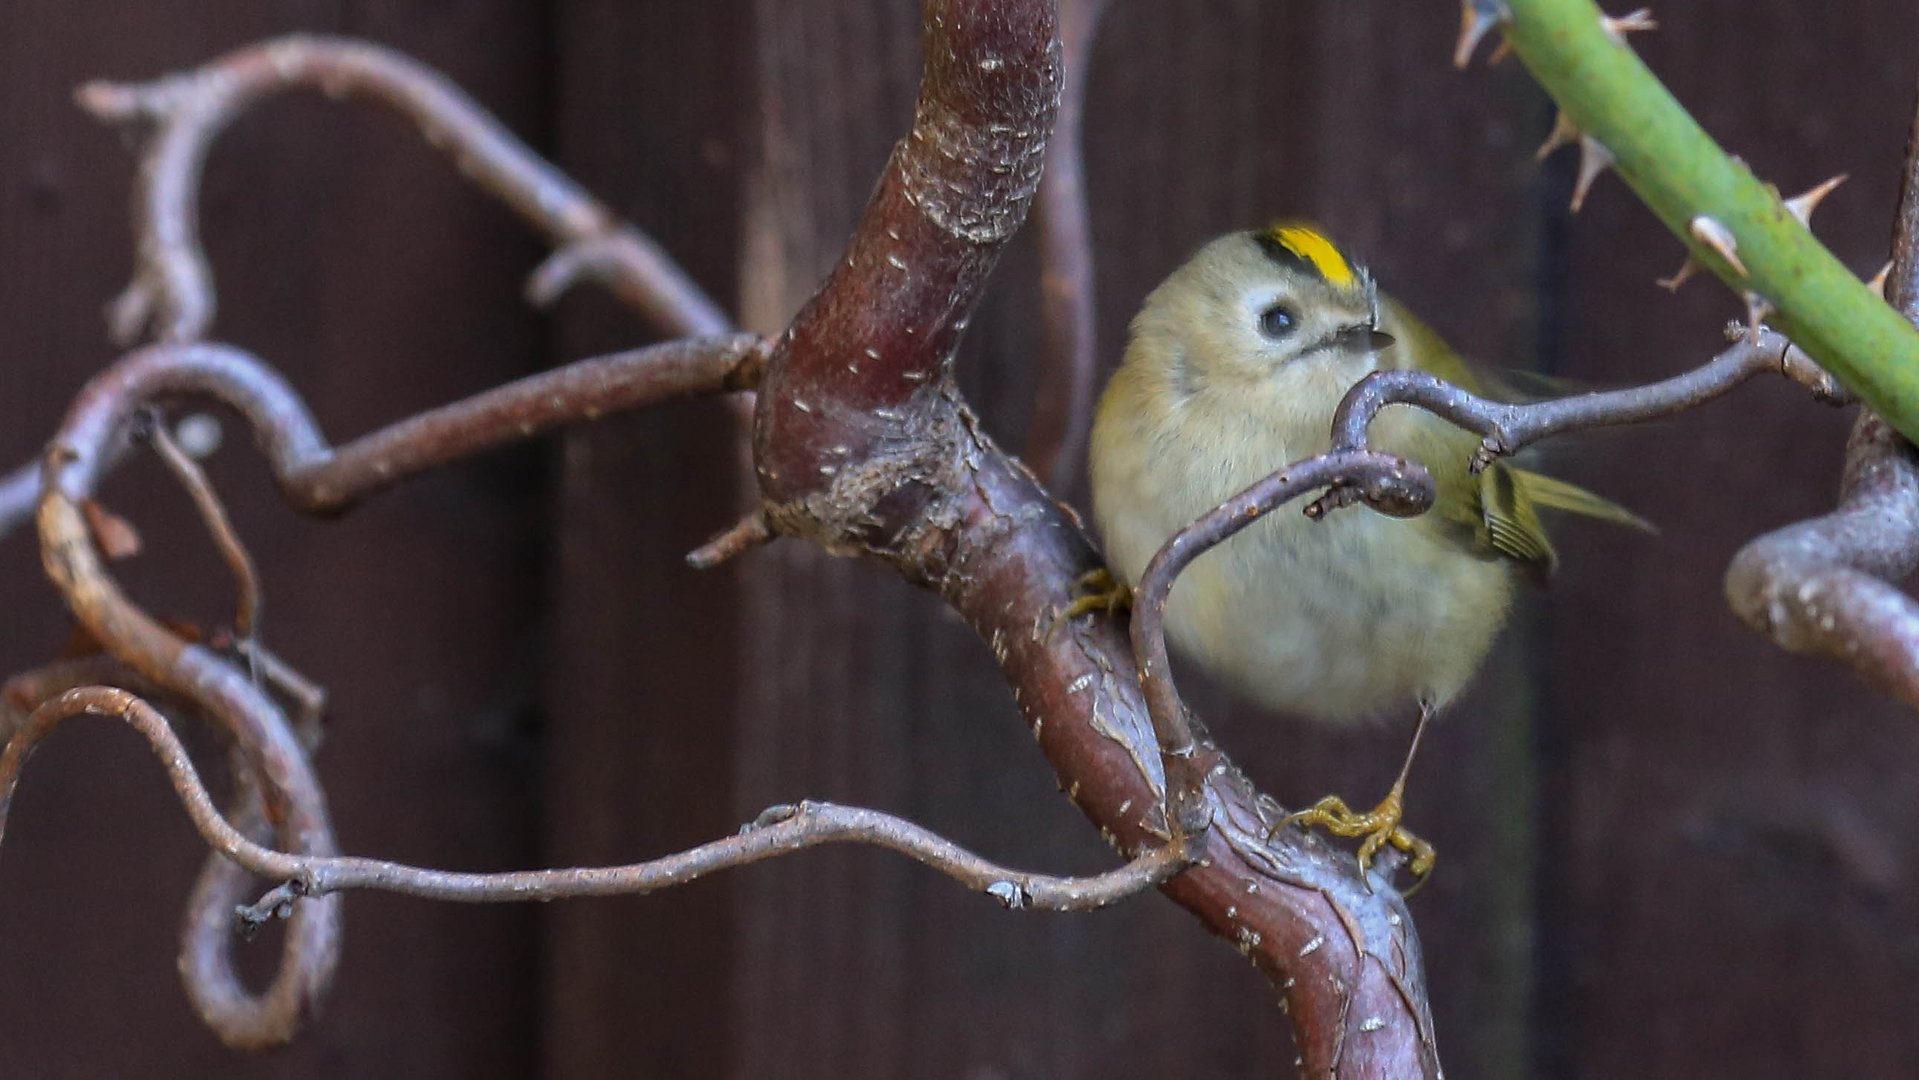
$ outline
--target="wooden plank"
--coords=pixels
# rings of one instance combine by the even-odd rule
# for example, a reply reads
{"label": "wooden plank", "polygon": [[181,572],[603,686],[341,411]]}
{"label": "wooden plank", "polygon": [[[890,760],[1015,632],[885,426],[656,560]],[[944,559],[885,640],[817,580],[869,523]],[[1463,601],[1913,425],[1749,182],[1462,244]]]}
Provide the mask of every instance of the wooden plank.
{"label": "wooden plank", "polygon": [[[55,739],[28,772],[0,873],[0,990],[17,1006],[0,1012],[9,1075],[46,1077],[136,1075],[520,1075],[532,1065],[534,925],[532,912],[363,897],[350,899],[344,960],[329,1010],[291,1051],[237,1060],[192,1018],[172,963],[181,904],[203,853],[151,758],[131,735],[93,722]],[[245,434],[231,428],[213,471],[265,575],[267,641],[333,689],[333,728],[320,760],[342,842],[353,851],[462,867],[516,867],[533,861],[534,761],[526,729],[535,683],[540,541],[538,456],[520,454],[422,480],[336,525],[297,521],[270,492]],[[515,295],[538,250],[515,222],[465,186],[404,123],[303,99],[243,119],[211,160],[202,215],[223,289],[219,334],[261,352],[301,386],[329,431],[343,436],[522,373],[538,360],[538,324]],[[362,33],[440,66],[518,129],[538,136],[545,64],[539,11],[508,3],[343,5],[315,0],[73,4],[23,0],[0,7],[0,348],[6,354],[0,456],[9,465],[34,453],[81,382],[109,361],[99,308],[124,282],[132,249],[124,217],[132,162],[118,139],[70,106],[72,87],[89,77],[146,78],[200,62],[229,47],[292,29]],[[212,619],[228,606],[226,579],[183,501],[161,473],[133,468],[108,493],[144,530],[150,549],[125,570],[128,584],[160,612]],[[44,658],[65,634],[26,537],[0,544],[0,667],[11,671]],[[265,941],[248,949],[249,960],[273,956]]]}
{"label": "wooden plank", "polygon": [[[631,861],[677,850],[733,831],[742,821],[732,787],[741,605],[734,566],[701,575],[684,565],[683,555],[739,515],[739,437],[731,415],[709,402],[645,412],[571,434],[564,443],[553,569],[543,861],[553,865]],[[730,0],[686,4],[574,0],[557,8],[556,151],[561,165],[672,251],[711,294],[726,301],[735,290],[746,5]],[[729,901],[737,879],[723,876],[651,897],[569,903],[543,909],[542,1074],[553,1077],[729,1075],[737,1027],[730,958],[739,951]],[[651,333],[590,288],[564,303],[554,360],[633,345]]]}

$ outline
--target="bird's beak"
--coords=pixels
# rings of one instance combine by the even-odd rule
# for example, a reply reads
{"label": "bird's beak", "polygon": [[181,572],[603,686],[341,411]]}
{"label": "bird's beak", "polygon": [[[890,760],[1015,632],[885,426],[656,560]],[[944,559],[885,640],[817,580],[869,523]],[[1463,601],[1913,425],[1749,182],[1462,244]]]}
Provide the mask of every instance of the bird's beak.
{"label": "bird's beak", "polygon": [[1370,325],[1361,324],[1348,327],[1335,334],[1326,344],[1347,349],[1369,351],[1380,351],[1394,344],[1396,339],[1391,335],[1381,331]]}

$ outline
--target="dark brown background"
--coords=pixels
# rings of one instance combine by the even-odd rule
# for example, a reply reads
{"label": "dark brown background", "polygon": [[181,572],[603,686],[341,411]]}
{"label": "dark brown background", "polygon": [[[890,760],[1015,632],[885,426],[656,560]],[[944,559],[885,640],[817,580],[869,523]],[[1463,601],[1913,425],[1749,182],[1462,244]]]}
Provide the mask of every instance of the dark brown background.
{"label": "dark brown background", "polygon": [[[1472,699],[1442,726],[1414,780],[1413,820],[1443,851],[1438,879],[1417,899],[1449,1072],[1465,1077],[1904,1077],[1919,1050],[1919,823],[1919,729],[1831,668],[1774,653],[1723,610],[1719,575],[1741,541],[1829,503],[1846,418],[1768,384],[1693,416],[1571,447],[1560,468],[1662,522],[1660,538],[1564,529],[1565,575],[1523,615]],[[268,581],[268,640],[334,690],[332,734],[320,760],[344,844],[353,851],[466,869],[638,859],[720,834],[771,802],[814,796],[882,805],[1023,866],[1088,870],[1111,862],[1091,828],[1058,796],[983,648],[936,604],[876,570],[780,545],[705,577],[677,561],[734,507],[732,443],[716,408],[654,412],[423,479],[333,525],[305,522],[280,508],[237,434],[215,467]],[[30,769],[0,868],[0,1051],[10,1076],[910,1076],[988,1078],[1287,1074],[1293,1052],[1270,992],[1244,962],[1157,896],[1096,917],[1014,916],[884,853],[818,852],[652,897],[515,910],[354,896],[342,971],[326,1013],[291,1051],[233,1059],[191,1018],[173,971],[174,926],[201,849],[138,740],[93,721],[54,739]],[[84,78],[148,78],[286,29],[361,34],[435,64],[673,250],[755,329],[778,327],[830,262],[911,108],[918,15],[912,0],[392,0],[5,0],[0,33],[0,461],[32,455],[81,381],[111,360],[98,311],[128,273],[128,154],[68,102]],[[1679,252],[1612,177],[1576,219],[1563,211],[1571,163],[1530,164],[1550,112],[1519,70],[1450,72],[1452,4],[1118,0],[1097,48],[1087,132],[1104,358],[1145,290],[1206,236],[1282,214],[1319,216],[1462,348],[1490,362],[1617,384],[1703,360],[1735,304],[1711,283],[1670,298],[1652,287]],[[218,332],[290,372],[332,434],[345,435],[553,362],[643,340],[645,332],[601,296],[578,296],[547,320],[516,301],[536,245],[390,117],[297,98],[249,115],[217,148],[202,208],[223,294]],[[1819,233],[1864,274],[1881,263],[1916,70],[1919,11],[1908,0],[1695,0],[1637,43],[1712,132],[1789,191],[1849,170]],[[1208,719],[1245,765],[1287,800],[1383,788],[1398,759],[1396,730],[1327,738],[1201,692]],[[215,617],[225,578],[172,488],[138,467],[109,489],[152,546],[125,573],[156,609]],[[997,433],[1020,445],[1033,391],[1034,259],[1023,243],[1001,273],[963,359],[964,381]],[[0,543],[0,670],[33,664],[66,634],[28,541]]]}

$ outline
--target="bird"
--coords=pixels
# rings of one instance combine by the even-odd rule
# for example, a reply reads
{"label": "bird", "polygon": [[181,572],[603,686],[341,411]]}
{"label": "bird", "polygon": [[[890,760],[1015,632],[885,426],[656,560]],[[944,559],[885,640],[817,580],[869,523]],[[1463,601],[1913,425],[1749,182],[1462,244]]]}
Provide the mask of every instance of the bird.
{"label": "bird", "polygon": [[[1436,859],[1432,846],[1404,827],[1404,788],[1430,718],[1456,699],[1483,663],[1525,579],[1544,584],[1558,563],[1539,511],[1553,508],[1650,530],[1644,519],[1593,493],[1502,459],[1472,471],[1480,437],[1416,408],[1383,409],[1369,430],[1372,447],[1419,462],[1433,474],[1438,492],[1429,513],[1401,519],[1356,506],[1315,520],[1294,512],[1267,515],[1192,563],[1173,587],[1165,611],[1166,633],[1173,646],[1262,706],[1326,725],[1349,725],[1413,706],[1419,715],[1401,770],[1387,796],[1371,811],[1359,814],[1331,795],[1281,821],[1358,839],[1362,874],[1385,844],[1408,854],[1408,870],[1422,883]],[[1101,396],[1090,434],[1089,461],[1093,516],[1109,565],[1086,581],[1064,617],[1125,602],[1154,555],[1173,534],[1236,493],[1287,465],[1331,450],[1334,410],[1352,386],[1373,370],[1416,367],[1477,393],[1487,382],[1415,314],[1379,291],[1370,272],[1313,224],[1284,223],[1226,234],[1206,244],[1150,293],[1133,321],[1123,358]]]}

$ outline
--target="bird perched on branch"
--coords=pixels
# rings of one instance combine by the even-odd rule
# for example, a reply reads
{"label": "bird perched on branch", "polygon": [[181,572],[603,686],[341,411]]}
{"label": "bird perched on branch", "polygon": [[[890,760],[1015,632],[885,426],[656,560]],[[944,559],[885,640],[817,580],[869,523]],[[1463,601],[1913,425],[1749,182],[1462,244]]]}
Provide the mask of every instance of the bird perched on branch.
{"label": "bird perched on branch", "polygon": [[[1388,796],[1373,811],[1357,814],[1333,796],[1286,820],[1357,838],[1362,869],[1385,843],[1408,853],[1415,876],[1430,871],[1433,850],[1401,825],[1405,779],[1427,721],[1465,688],[1505,621],[1518,578],[1545,581],[1557,560],[1538,513],[1543,506],[1643,527],[1640,518],[1583,489],[1498,460],[1476,475],[1468,467],[1479,437],[1414,408],[1388,408],[1369,431],[1373,447],[1421,462],[1438,482],[1432,510],[1405,520],[1354,507],[1315,521],[1295,512],[1270,514],[1195,561],[1173,587],[1166,610],[1166,632],[1174,645],[1264,705],[1308,719],[1340,725],[1413,704],[1420,715],[1404,765]],[[1376,368],[1417,368],[1473,390],[1478,382],[1459,355],[1407,310],[1377,292],[1371,277],[1318,230],[1283,224],[1263,231],[1231,233],[1208,244],[1150,294],[1133,323],[1125,357],[1100,400],[1092,432],[1090,460],[1094,513],[1112,570],[1125,580],[1100,582],[1101,595],[1081,597],[1068,614],[1112,602],[1138,581],[1157,550],[1178,530],[1265,475],[1330,449],[1332,416],[1349,387]]]}

